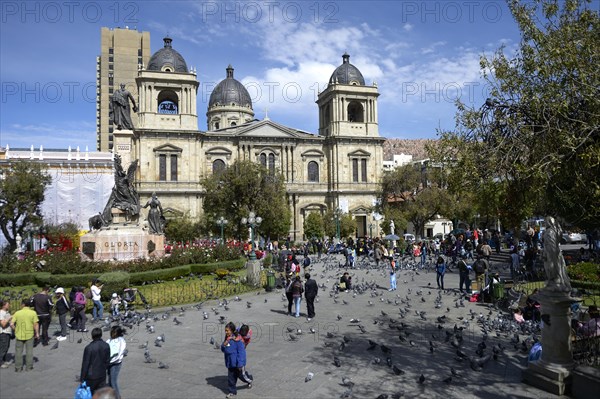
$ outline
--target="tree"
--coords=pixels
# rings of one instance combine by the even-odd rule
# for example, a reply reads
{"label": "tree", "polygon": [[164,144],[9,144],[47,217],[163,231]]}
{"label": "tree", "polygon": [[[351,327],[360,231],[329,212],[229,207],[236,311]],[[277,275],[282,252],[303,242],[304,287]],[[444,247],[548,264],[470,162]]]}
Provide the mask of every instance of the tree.
{"label": "tree", "polygon": [[316,212],[311,212],[306,218],[303,225],[305,237],[308,239],[318,238],[322,238],[324,234],[324,227],[323,218],[321,214]]}
{"label": "tree", "polygon": [[26,228],[38,225],[42,222],[41,207],[45,197],[45,187],[51,183],[51,177],[42,170],[41,165],[26,161],[15,161],[9,169],[4,169],[4,178],[0,180],[0,228],[9,244],[9,250],[14,251],[16,247],[16,235],[23,236]]}
{"label": "tree", "polygon": [[169,241],[174,242],[180,242],[184,243],[189,241],[193,241],[195,238],[199,236],[200,230],[200,224],[191,222],[188,217],[179,217],[181,218],[169,219],[167,222],[165,229],[165,236]]}
{"label": "tree", "polygon": [[220,173],[211,175],[201,181],[205,191],[203,207],[207,218],[207,225],[214,224],[218,217],[222,216],[229,220],[226,230],[229,234],[245,239],[248,235],[248,227],[241,224],[241,219],[248,216],[249,212],[253,211],[264,220],[257,229],[260,234],[273,240],[288,234],[291,222],[291,213],[287,200],[283,177],[277,173],[271,173],[264,167],[257,163],[245,160],[237,160],[230,166]]}
{"label": "tree", "polygon": [[[349,213],[340,213],[339,218],[340,238],[352,236],[356,231],[357,226],[356,221]],[[336,221],[335,215],[333,210],[328,209],[323,218],[325,234],[330,237],[336,237],[337,230]]]}
{"label": "tree", "polygon": [[440,188],[439,184],[429,178],[436,176],[431,168],[419,170],[412,165],[405,165],[385,174],[382,181],[379,200],[384,215],[397,218],[399,214],[412,223],[417,235],[424,236],[424,227],[427,222],[433,219],[438,215],[448,215],[451,210],[450,203],[450,197],[445,189]]}
{"label": "tree", "polygon": [[492,57],[481,57],[482,74],[491,88],[489,97],[481,108],[470,108],[459,102],[456,131],[441,132],[441,150],[437,156],[452,163],[451,178],[455,181],[463,180],[466,186],[478,192],[480,206],[484,204],[483,191],[491,193],[493,209],[512,226],[518,226],[523,219],[534,214],[553,214],[586,229],[600,226],[600,67],[600,17],[598,12],[589,8],[590,0],[535,0],[524,2],[513,0],[508,4],[521,32],[521,41],[516,55],[510,58],[501,47]]}

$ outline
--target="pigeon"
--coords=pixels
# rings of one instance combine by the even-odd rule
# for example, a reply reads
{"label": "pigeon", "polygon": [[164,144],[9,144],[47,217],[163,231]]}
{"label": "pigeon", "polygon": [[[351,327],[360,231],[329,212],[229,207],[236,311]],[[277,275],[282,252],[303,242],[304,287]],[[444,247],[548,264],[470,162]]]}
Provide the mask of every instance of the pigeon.
{"label": "pigeon", "polygon": [[456,377],[460,377],[460,375],[452,366],[451,369],[450,368],[452,376]]}
{"label": "pigeon", "polygon": [[422,374],[421,374],[418,380],[419,385],[420,384],[424,384],[425,380],[426,380],[424,375]]}
{"label": "pigeon", "polygon": [[314,373],[310,372],[309,372],[305,378],[305,382],[307,382],[311,381],[314,375]]}
{"label": "pigeon", "polygon": [[351,397],[352,395],[352,390],[350,387],[349,389],[342,393],[343,394],[339,397],[342,399],[346,399]]}
{"label": "pigeon", "polygon": [[162,347],[161,341],[159,340],[155,340],[155,342],[154,343],[156,347]]}
{"label": "pigeon", "polygon": [[392,367],[392,358],[388,356],[386,359],[386,364],[387,362],[388,367]]}
{"label": "pigeon", "polygon": [[447,377],[447,378],[443,380],[444,383],[449,384],[452,382],[452,376],[451,376]]}
{"label": "pigeon", "polygon": [[59,345],[59,341],[57,341],[50,349],[52,350],[57,349]]}
{"label": "pigeon", "polygon": [[392,368],[393,372],[397,375],[402,375],[406,373],[395,365],[393,365]]}
{"label": "pigeon", "polygon": [[209,343],[210,345],[214,345],[215,344],[215,340],[214,337],[211,337]]}
{"label": "pigeon", "polygon": [[77,342],[79,344],[83,343],[82,342],[82,338],[79,338]]}
{"label": "pigeon", "polygon": [[339,358],[335,357],[334,358],[334,364],[336,367],[340,367],[341,366],[341,362]]}
{"label": "pigeon", "polygon": [[380,364],[381,360],[379,357],[376,357],[373,359],[373,363],[376,364]]}
{"label": "pigeon", "polygon": [[290,340],[293,341],[297,341],[298,339],[299,338],[295,335],[290,333],[289,336]]}
{"label": "pigeon", "polygon": [[143,344],[138,346],[140,347],[137,348],[142,349],[147,349],[148,345],[148,341],[147,341]]}
{"label": "pigeon", "polygon": [[161,369],[168,369],[169,367],[170,366],[164,363],[160,362],[159,361],[158,368]]}
{"label": "pigeon", "polygon": [[342,377],[342,385],[346,386],[350,388],[351,388],[355,385],[354,384],[349,377]]}
{"label": "pigeon", "polygon": [[351,342],[351,339],[345,335],[343,337],[344,342],[347,343]]}
{"label": "pigeon", "polygon": [[329,332],[327,332],[326,337],[329,338],[333,338],[335,335],[333,333]]}
{"label": "pigeon", "polygon": [[315,329],[311,327],[309,330],[310,333],[315,334],[316,332],[316,330]]}
{"label": "pigeon", "polygon": [[387,354],[391,353],[391,349],[384,345],[381,345],[380,347],[382,351],[382,352]]}
{"label": "pigeon", "polygon": [[378,344],[373,341],[369,339],[368,342],[369,340],[369,348],[368,346],[367,350],[371,350],[375,349],[375,348]]}
{"label": "pigeon", "polygon": [[179,325],[183,323],[180,321],[175,317],[173,320],[173,322],[176,324],[174,325]]}
{"label": "pigeon", "polygon": [[163,343],[167,341],[165,341],[165,337],[164,333],[160,335],[155,339],[158,341],[162,341]]}

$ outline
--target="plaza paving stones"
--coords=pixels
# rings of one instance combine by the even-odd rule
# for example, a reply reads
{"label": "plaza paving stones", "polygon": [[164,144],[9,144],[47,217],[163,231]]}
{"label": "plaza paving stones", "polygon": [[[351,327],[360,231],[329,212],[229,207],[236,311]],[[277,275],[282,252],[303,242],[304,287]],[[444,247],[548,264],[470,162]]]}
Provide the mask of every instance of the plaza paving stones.
{"label": "plaza paving stones", "polygon": [[[227,393],[227,375],[222,352],[209,343],[212,336],[220,345],[225,327],[217,320],[222,314],[238,325],[243,322],[251,324],[254,336],[248,348],[248,369],[255,379],[252,390],[238,383],[238,398],[341,398],[345,392],[354,398],[377,398],[380,394],[399,395],[408,398],[554,398],[550,394],[521,383],[521,368],[525,366],[526,355],[510,346],[510,337],[489,334],[487,354],[495,343],[502,342],[507,348],[497,361],[492,360],[480,371],[472,371],[468,360],[457,362],[455,348],[444,341],[446,330],[452,331],[455,323],[463,327],[463,350],[472,357],[483,333],[474,319],[464,326],[470,311],[487,316],[490,310],[486,305],[464,301],[464,307],[454,307],[459,298],[457,271],[446,274],[441,308],[433,307],[437,292],[434,272],[400,271],[398,277],[398,291],[389,292],[389,274],[376,270],[349,270],[355,283],[374,281],[378,286],[375,298],[369,290],[361,294],[341,292],[336,300],[330,294],[330,289],[344,270],[336,267],[342,257],[338,256],[327,265],[313,260],[313,275],[320,286],[315,318],[308,323],[304,300],[301,319],[287,316],[287,301],[282,300],[282,291],[251,293],[240,296],[240,302],[228,297],[230,310],[226,311],[215,299],[205,302],[200,311],[188,304],[182,316],[172,310],[168,319],[154,322],[156,334],[148,334],[144,323],[129,330],[126,336],[129,352],[123,363],[119,379],[122,398],[221,398]],[[84,346],[89,342],[89,333],[72,332],[68,340],[61,342],[56,350],[40,346],[33,350],[37,360],[31,372],[15,373],[13,367],[0,370],[0,397],[13,399],[26,398],[72,398],[77,385],[75,378],[79,374]],[[390,328],[389,317],[406,324],[410,334],[404,343],[399,338],[400,330]],[[409,295],[412,310],[402,319],[395,302]],[[404,373],[398,376],[386,363],[387,355],[380,350],[381,343],[391,349],[391,362]],[[144,363],[144,350],[137,347],[146,341],[152,357],[157,363]],[[164,333],[166,338],[161,348],[154,346],[155,337]],[[295,341],[291,341],[288,327],[302,330]],[[441,331],[436,320],[437,316],[447,316]],[[451,366],[459,373],[448,383],[442,381],[451,376]],[[379,344],[374,350],[368,350],[368,338]],[[350,340],[343,351],[339,349],[344,336]],[[416,315],[415,311],[426,311],[426,321]],[[351,379],[352,389],[342,383],[344,377]],[[159,361],[169,365],[169,369],[158,369]],[[168,309],[153,309],[159,317]],[[434,353],[429,350],[429,340],[435,343]],[[209,320],[203,320],[202,310],[209,313]],[[58,328],[55,316],[50,332]],[[312,380],[304,382],[308,372],[313,373]],[[175,316],[183,323],[177,326],[172,320]],[[334,366],[334,356],[340,360],[340,367]],[[418,381],[421,374],[426,378],[422,385]],[[357,324],[362,325],[366,331],[362,334]],[[8,353],[14,353],[14,340]],[[350,319],[360,319],[360,323],[351,323]],[[246,301],[252,302],[251,309],[247,308]],[[220,311],[217,317],[210,308]],[[422,297],[415,294],[419,290],[423,291]],[[498,258],[503,265],[507,259]],[[335,335],[327,339],[327,332]]]}

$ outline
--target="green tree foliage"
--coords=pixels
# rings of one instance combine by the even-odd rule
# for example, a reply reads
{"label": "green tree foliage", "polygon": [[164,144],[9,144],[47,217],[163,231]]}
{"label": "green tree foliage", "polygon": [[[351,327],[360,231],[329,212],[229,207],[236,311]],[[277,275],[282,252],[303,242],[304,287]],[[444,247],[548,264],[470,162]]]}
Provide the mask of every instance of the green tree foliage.
{"label": "green tree foliage", "polygon": [[[350,214],[346,213],[341,213],[339,217],[340,234],[340,238],[349,237],[355,234],[357,228],[356,221]],[[336,237],[336,219],[333,210],[328,210],[323,216],[323,221],[325,234],[330,237]]]}
{"label": "green tree foliage", "polygon": [[521,220],[536,213],[553,214],[581,227],[598,227],[600,219],[600,80],[600,16],[588,0],[543,0],[521,1],[513,0],[508,4],[521,32],[521,42],[515,56],[508,56],[501,47],[492,57],[481,57],[482,74],[491,87],[490,97],[480,109],[469,108],[459,102],[457,116],[457,129],[452,132],[442,132],[437,159],[449,161],[452,167],[449,179],[454,190],[461,184],[477,192],[479,206],[488,206],[487,212],[495,212],[511,226],[518,226]]}
{"label": "green tree foliage", "polygon": [[45,187],[51,183],[51,177],[44,172],[39,164],[25,161],[15,161],[9,169],[3,169],[4,176],[0,181],[0,228],[9,244],[9,248],[12,252],[16,247],[16,235],[23,236],[26,228],[38,225],[42,223],[41,205],[44,200]]}
{"label": "green tree foliage", "polygon": [[288,235],[291,221],[291,212],[287,201],[284,181],[281,175],[270,172],[260,164],[245,160],[238,160],[220,174],[215,174],[203,179],[202,184],[205,190],[205,194],[203,206],[208,220],[208,225],[222,215],[230,221],[225,230],[231,235],[245,239],[248,235],[247,227],[241,225],[241,219],[248,216],[249,212],[253,211],[264,220],[257,229],[260,234],[273,240]]}
{"label": "green tree foliage", "polygon": [[308,240],[309,239],[317,238],[318,239],[323,237],[324,233],[324,227],[323,218],[321,214],[317,212],[312,212],[305,218],[303,227],[305,236]]}
{"label": "green tree foliage", "polygon": [[188,217],[180,217],[182,218],[168,219],[165,230],[165,236],[168,241],[173,242],[185,242],[192,241],[200,235],[200,224],[191,222]]}
{"label": "green tree foliage", "polygon": [[379,197],[383,214],[389,217],[398,218],[400,223],[402,218],[395,215],[400,215],[412,223],[418,235],[424,236],[424,227],[427,222],[433,219],[438,215],[447,215],[452,212],[451,198],[446,189],[442,189],[433,179],[437,176],[431,170],[427,172],[416,168],[412,165],[406,165],[384,174],[382,181]]}

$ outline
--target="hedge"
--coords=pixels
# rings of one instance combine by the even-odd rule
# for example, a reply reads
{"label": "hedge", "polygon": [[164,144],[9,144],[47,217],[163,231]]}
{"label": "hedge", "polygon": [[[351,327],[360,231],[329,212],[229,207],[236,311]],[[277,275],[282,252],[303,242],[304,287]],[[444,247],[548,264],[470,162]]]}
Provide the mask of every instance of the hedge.
{"label": "hedge", "polygon": [[130,286],[130,275],[126,272],[120,271],[118,272],[111,272],[102,274],[98,278],[103,285],[101,293],[102,300],[110,300],[112,293],[120,293],[126,288]]}
{"label": "hedge", "polygon": [[208,274],[214,272],[218,269],[239,270],[245,265],[246,259],[241,257],[240,259],[222,262],[218,263],[202,264],[195,264],[189,265],[191,273],[198,274]]}
{"label": "hedge", "polygon": [[[140,284],[146,281],[163,280],[168,280],[193,273],[196,274],[208,274],[213,272],[220,268],[231,270],[237,270],[242,268],[246,262],[245,257],[235,260],[205,264],[196,264],[180,266],[167,269],[161,269],[135,273],[119,272],[112,272],[103,274],[110,276],[114,274],[123,273],[128,275],[128,283],[132,285]],[[53,286],[71,287],[76,286],[87,286],[95,278],[99,278],[102,282],[102,278],[98,273],[78,274],[52,274],[45,272],[36,272],[32,273],[22,273],[16,274],[0,273],[0,286],[5,287],[11,286],[34,285],[42,286],[46,285]]]}
{"label": "hedge", "polygon": [[172,268],[155,270],[143,272],[131,273],[130,272],[129,277],[130,283],[134,285],[142,283],[146,281],[162,280],[166,280],[178,277],[184,275],[188,275],[190,272],[190,265],[185,265]]}
{"label": "hedge", "polygon": [[36,285],[36,273],[20,273],[12,274],[2,273],[0,276],[0,286],[9,286],[13,285],[15,286],[32,285]]}

